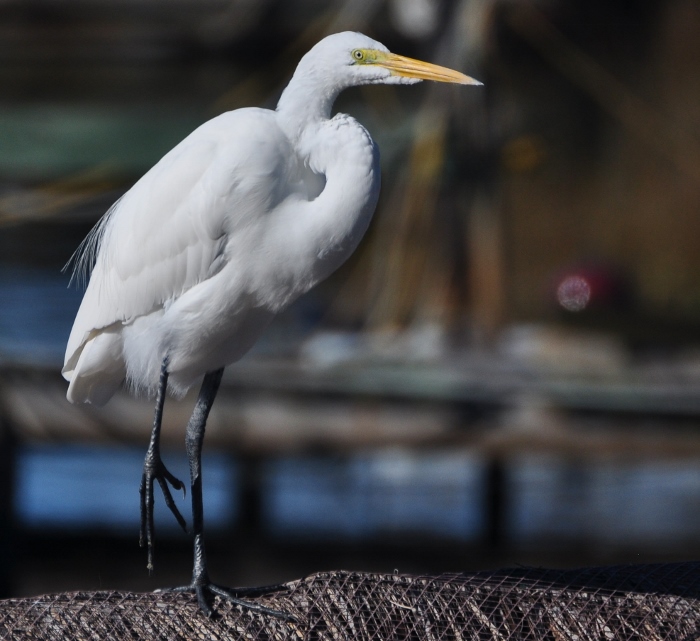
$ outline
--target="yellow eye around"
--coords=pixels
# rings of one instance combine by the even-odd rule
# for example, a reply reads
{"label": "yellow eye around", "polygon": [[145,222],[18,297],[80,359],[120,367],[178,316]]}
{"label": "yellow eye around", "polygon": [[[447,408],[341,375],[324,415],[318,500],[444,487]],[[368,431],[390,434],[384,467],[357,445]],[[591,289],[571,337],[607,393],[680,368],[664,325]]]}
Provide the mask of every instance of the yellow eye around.
{"label": "yellow eye around", "polygon": [[364,60],[365,58],[365,54],[362,50],[358,49],[357,49],[352,52],[353,57],[356,61],[360,62]]}

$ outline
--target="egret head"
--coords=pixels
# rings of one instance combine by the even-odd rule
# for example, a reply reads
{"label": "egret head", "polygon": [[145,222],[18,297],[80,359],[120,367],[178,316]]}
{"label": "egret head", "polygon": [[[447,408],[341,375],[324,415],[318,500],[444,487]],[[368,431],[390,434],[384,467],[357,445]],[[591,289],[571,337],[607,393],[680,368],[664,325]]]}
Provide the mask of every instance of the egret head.
{"label": "egret head", "polygon": [[463,84],[481,84],[480,82],[459,72],[443,67],[393,54],[382,44],[360,33],[352,32],[343,32],[328,36],[315,45],[301,60],[297,72],[307,73],[320,79],[328,86],[334,86],[338,89],[367,84],[411,84],[425,80]]}
{"label": "egret head", "polygon": [[338,94],[349,87],[372,84],[411,84],[426,80],[463,84],[482,84],[472,78],[461,73],[447,68],[393,54],[382,44],[362,34],[353,32],[344,32],[328,36],[315,45],[300,61],[292,79],[280,98],[277,109],[289,134],[295,136],[304,129],[305,123],[314,122],[321,118],[329,118],[332,106]]}

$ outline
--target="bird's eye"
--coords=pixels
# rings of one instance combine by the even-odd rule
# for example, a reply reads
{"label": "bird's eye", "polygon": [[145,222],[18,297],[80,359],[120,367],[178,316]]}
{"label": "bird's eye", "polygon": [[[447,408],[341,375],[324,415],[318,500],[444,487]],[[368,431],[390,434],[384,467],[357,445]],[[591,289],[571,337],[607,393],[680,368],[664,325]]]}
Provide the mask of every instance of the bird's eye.
{"label": "bird's eye", "polygon": [[363,51],[359,49],[355,49],[352,53],[353,58],[357,61],[363,61],[365,57],[365,55]]}

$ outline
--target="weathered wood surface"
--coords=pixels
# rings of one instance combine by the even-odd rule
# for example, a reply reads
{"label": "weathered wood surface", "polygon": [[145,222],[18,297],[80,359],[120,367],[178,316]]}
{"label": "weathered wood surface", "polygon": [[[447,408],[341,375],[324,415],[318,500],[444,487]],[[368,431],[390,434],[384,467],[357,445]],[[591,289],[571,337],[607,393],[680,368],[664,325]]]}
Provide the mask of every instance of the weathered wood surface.
{"label": "weathered wood surface", "polygon": [[145,639],[149,640],[238,639],[380,640],[403,639],[430,641],[441,639],[542,640],[657,640],[696,639],[700,633],[700,563],[635,566],[619,566],[562,571],[527,568],[467,575],[415,576],[333,572],[317,574],[286,584],[278,591],[256,598],[257,602],[295,615],[296,624],[252,613],[216,600],[216,613],[210,620],[201,614],[192,596],[172,593],[123,593],[117,592],[69,593],[0,601],[0,638],[20,641]]}

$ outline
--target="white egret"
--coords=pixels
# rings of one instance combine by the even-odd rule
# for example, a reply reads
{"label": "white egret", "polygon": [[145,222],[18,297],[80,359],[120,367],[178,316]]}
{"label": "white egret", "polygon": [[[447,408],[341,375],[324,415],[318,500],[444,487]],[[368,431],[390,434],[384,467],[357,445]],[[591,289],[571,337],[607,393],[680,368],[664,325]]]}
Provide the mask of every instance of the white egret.
{"label": "white egret", "polygon": [[156,396],[156,411],[141,483],[141,545],[148,545],[148,570],[153,568],[153,484],[158,481],[168,506],[184,529],[185,522],[173,501],[168,486],[184,490],[184,484],[167,470],[160,457],[159,439],[165,393],[181,395],[203,375],[203,385],[185,432],[190,468],[194,542],[194,569],[190,589],[196,593],[202,610],[211,613],[204,593],[218,594],[240,603],[237,598],[248,591],[223,589],[209,582],[203,536],[201,452],[206,420],[218,390],[224,367],[243,357],[275,315],[341,265],[355,249],[368,226],[378,198],[380,184],[379,151],[365,128],[349,115],[330,113],[338,93],[347,87],[370,84],[413,84],[423,79],[463,84],[481,84],[463,73],[390,53],[384,45],[359,33],[346,32],[325,37],[302,58],[275,111],[249,107],[225,113],[203,124],[161,159],[106,214],[76,252],[76,271],[95,263],[67,345],[63,375],[69,381],[68,400],[104,405],[125,380],[131,388]]}

